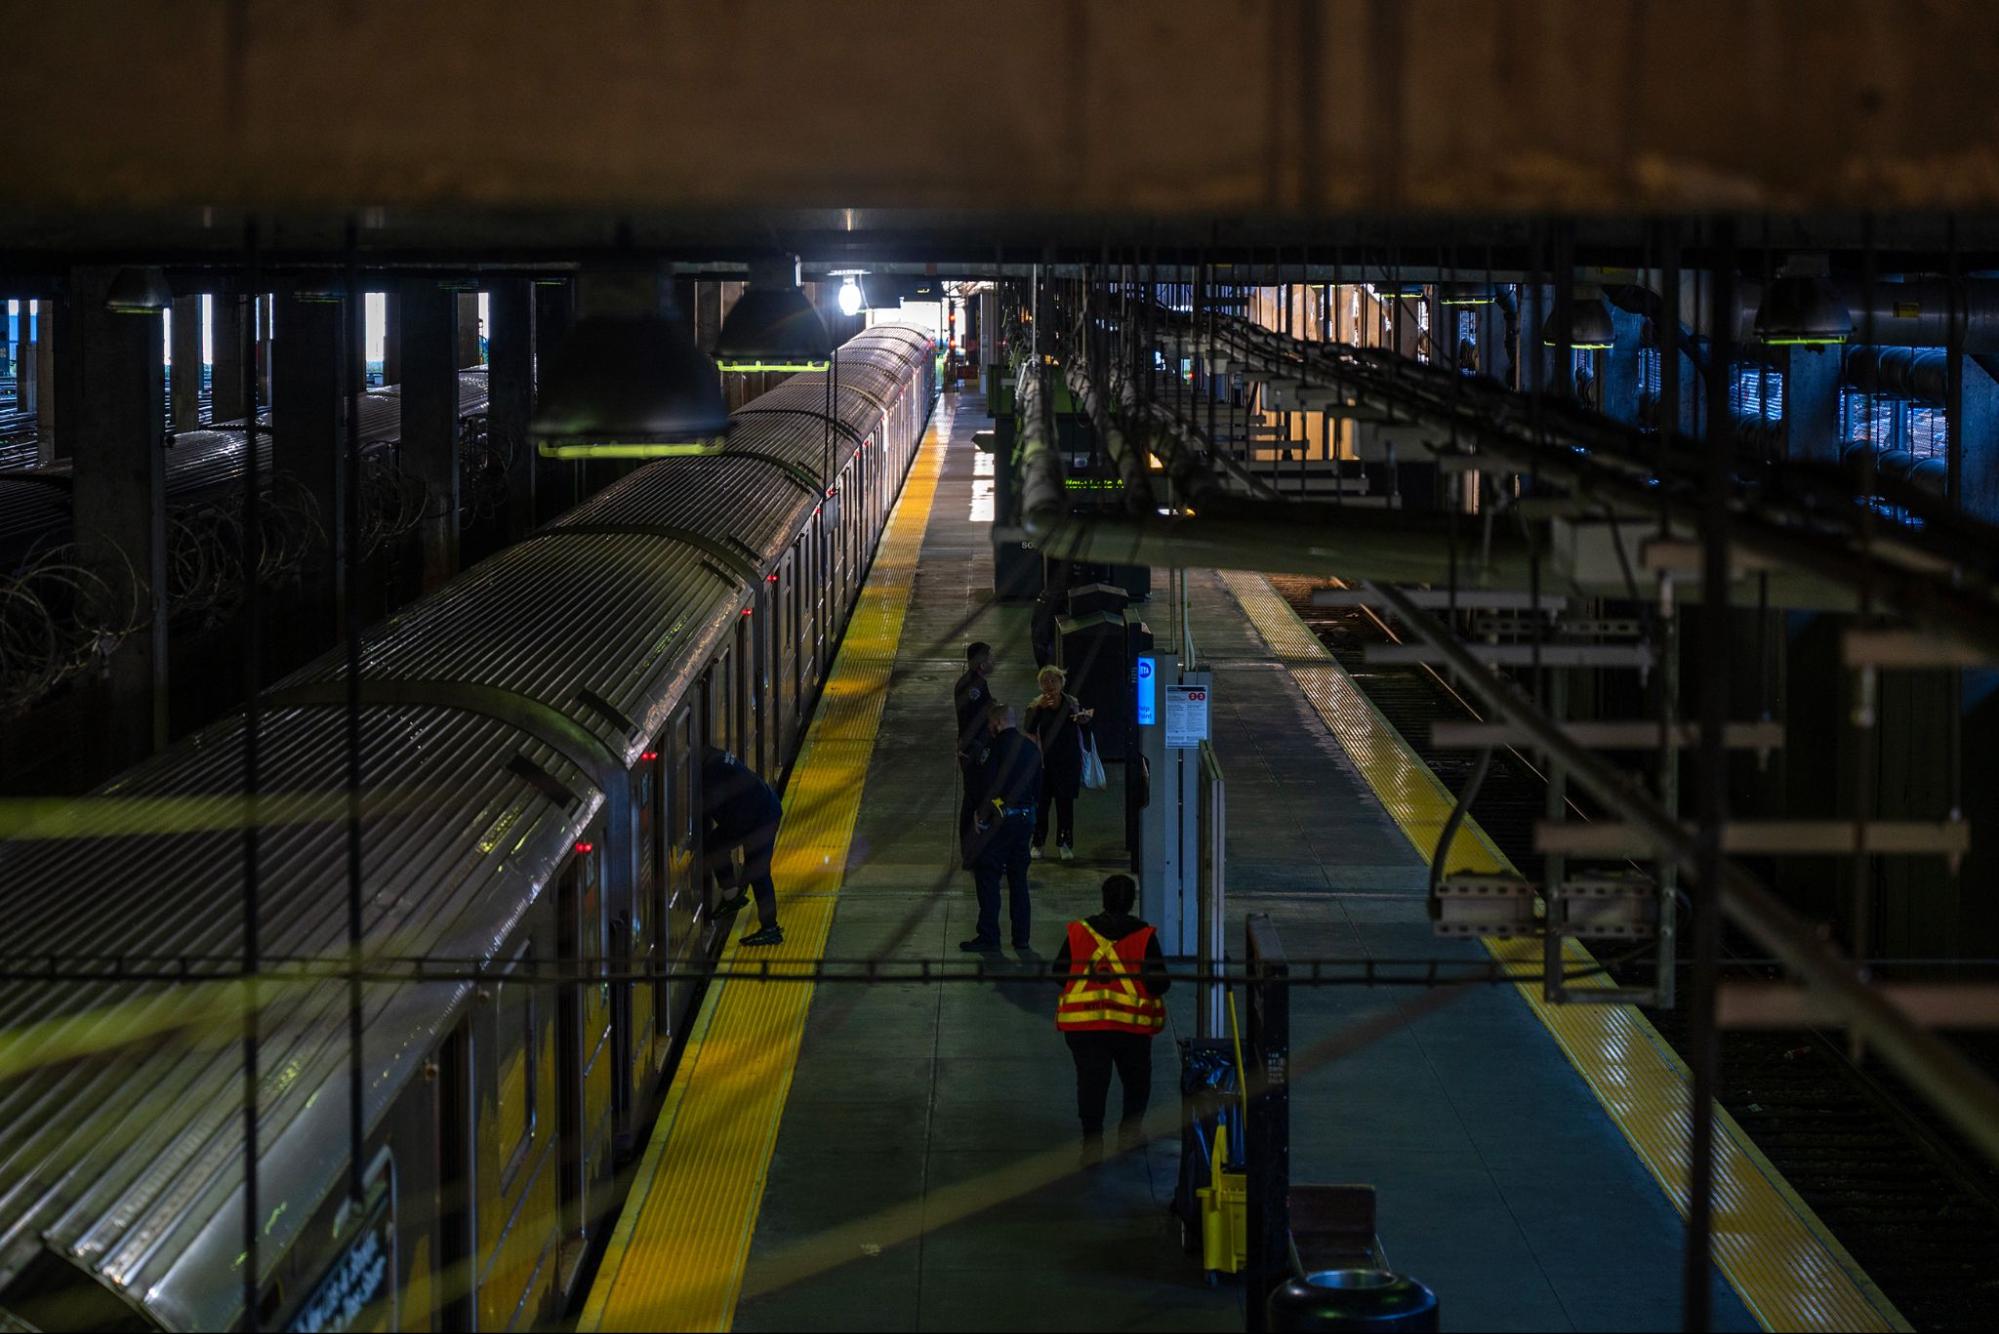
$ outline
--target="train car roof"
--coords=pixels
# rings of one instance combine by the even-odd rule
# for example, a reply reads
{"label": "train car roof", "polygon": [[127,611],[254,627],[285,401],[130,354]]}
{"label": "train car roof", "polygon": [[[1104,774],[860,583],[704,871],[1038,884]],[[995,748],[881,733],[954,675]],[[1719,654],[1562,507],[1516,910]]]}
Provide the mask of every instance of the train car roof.
{"label": "train car roof", "polygon": [[[54,955],[158,974],[154,981],[79,983],[21,980],[0,984],[0,1029],[11,1036],[0,1064],[0,1286],[46,1249],[84,1271],[168,1328],[227,1328],[238,1314],[240,1290],[212,1277],[232,1270],[240,1235],[242,1066],[235,970],[243,939],[242,717],[214,725],[101,790],[87,819],[98,834],[0,843],[0,911],[9,966]],[[364,948],[371,956],[491,961],[604,801],[602,794],[568,758],[497,719],[446,707],[375,706],[362,713]],[[284,961],[336,958],[347,948],[346,713],[337,707],[274,711],[260,725],[263,776],[258,895],[260,948],[268,958],[259,1044],[261,1176],[273,1255],[281,1252],[343,1172],[348,1105],[320,1092],[340,1086],[347,1063],[345,985]],[[448,1022],[466,983],[379,982],[364,987],[367,1117],[372,1125]],[[522,755],[572,793],[565,803],[516,762]],[[195,982],[167,981],[184,967]]]}

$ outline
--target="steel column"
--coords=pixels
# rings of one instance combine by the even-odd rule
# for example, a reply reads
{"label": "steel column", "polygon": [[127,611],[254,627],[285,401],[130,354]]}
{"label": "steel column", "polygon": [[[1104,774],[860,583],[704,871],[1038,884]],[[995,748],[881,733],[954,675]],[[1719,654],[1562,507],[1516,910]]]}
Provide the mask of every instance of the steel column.
{"label": "steel column", "polygon": [[419,528],[422,551],[422,588],[427,591],[447,581],[458,569],[459,549],[460,477],[458,437],[458,382],[456,365],[459,304],[456,295],[428,279],[406,280],[401,293],[403,383],[401,429],[401,468],[421,482],[425,490],[424,518]]}
{"label": "steel column", "polygon": [[[566,280],[537,282],[533,288],[532,336],[531,343],[532,371],[537,400],[541,371],[568,334],[575,321],[574,285]],[[581,462],[541,458],[536,454],[528,462],[534,473],[535,517],[544,523],[580,503]]]}
{"label": "steel column", "polygon": [[103,581],[103,594],[84,610],[99,623],[132,630],[109,655],[104,675],[105,707],[97,714],[103,737],[97,755],[108,770],[124,769],[164,746],[167,736],[167,611],[165,597],[164,375],[161,316],[111,313],[104,306],[116,269],[89,268],[72,271],[62,355],[71,363],[58,405],[62,434],[74,454],[73,522],[81,562]]}
{"label": "steel column", "polygon": [[199,429],[199,399],[203,367],[203,297],[198,294],[190,297],[178,297],[173,300],[170,332],[172,370],[170,384],[172,429],[177,432]]}
{"label": "steel column", "polygon": [[296,484],[309,499],[326,541],[307,554],[302,571],[302,620],[309,643],[320,644],[337,632],[345,585],[343,453],[346,403],[341,336],[343,322],[341,302],[279,297],[277,323],[283,329],[272,344],[272,470]]}
{"label": "steel column", "polygon": [[489,375],[488,429],[490,445],[505,463],[507,475],[507,539],[516,542],[536,526],[536,452],[526,435],[533,402],[534,332],[534,289],[529,279],[509,278],[494,282],[487,296],[491,326],[488,335]]}

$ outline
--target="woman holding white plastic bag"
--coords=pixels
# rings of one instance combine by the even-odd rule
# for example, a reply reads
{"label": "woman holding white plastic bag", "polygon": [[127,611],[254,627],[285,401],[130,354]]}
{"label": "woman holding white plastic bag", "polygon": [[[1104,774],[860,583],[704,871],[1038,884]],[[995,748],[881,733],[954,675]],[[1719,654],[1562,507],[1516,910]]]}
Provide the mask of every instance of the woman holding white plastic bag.
{"label": "woman holding white plastic bag", "polygon": [[1053,814],[1059,858],[1064,861],[1074,860],[1074,802],[1082,786],[1084,774],[1084,729],[1093,716],[1093,710],[1083,709],[1077,699],[1063,690],[1067,675],[1057,666],[1044,666],[1036,676],[1041,693],[1026,709],[1022,728],[1040,744],[1043,760],[1043,779],[1031,856],[1041,858]]}

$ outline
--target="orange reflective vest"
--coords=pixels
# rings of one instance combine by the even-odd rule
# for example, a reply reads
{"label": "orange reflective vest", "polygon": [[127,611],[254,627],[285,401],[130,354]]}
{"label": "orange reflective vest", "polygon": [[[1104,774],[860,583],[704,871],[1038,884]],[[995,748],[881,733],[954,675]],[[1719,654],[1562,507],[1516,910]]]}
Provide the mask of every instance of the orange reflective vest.
{"label": "orange reflective vest", "polygon": [[1058,1002],[1055,1025],[1061,1031],[1103,1031],[1137,1033],[1153,1037],[1163,1028],[1165,1015],[1164,1000],[1152,995],[1140,978],[1147,950],[1156,930],[1148,925],[1112,943],[1083,921],[1077,920],[1068,925],[1070,981],[1065,985]]}

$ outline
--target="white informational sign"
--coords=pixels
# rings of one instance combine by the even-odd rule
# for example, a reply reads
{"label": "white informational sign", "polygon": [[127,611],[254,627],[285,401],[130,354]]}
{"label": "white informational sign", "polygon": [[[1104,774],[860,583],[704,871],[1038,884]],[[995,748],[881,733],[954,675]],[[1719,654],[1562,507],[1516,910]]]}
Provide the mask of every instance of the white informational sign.
{"label": "white informational sign", "polygon": [[1197,748],[1200,743],[1209,739],[1209,686],[1204,684],[1193,685],[1165,684],[1165,744],[1170,749]]}

